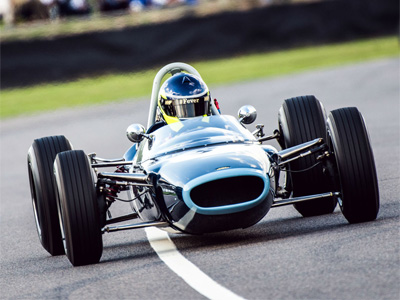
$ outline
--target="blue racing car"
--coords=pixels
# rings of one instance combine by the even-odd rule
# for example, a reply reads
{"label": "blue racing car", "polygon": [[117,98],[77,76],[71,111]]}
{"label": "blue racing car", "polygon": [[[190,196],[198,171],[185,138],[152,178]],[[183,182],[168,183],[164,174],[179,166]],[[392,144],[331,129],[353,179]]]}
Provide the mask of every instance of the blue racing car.
{"label": "blue racing car", "polygon": [[[256,110],[250,105],[239,108],[238,118],[221,114],[217,102],[211,98],[210,92],[197,70],[185,63],[172,63],[162,68],[154,78],[147,128],[138,124],[129,125],[126,136],[134,144],[118,159],[103,159],[80,150],[74,150],[65,136],[54,136],[35,139],[28,152],[28,169],[34,214],[40,240],[44,248],[52,255],[65,254],[74,266],[98,263],[102,254],[102,235],[108,232],[153,226],[169,231],[193,234],[201,234],[249,227],[260,221],[272,207],[292,205],[305,217],[332,213],[338,203],[346,219],[351,223],[375,220],[379,209],[379,194],[374,159],[364,119],[356,107],[338,108],[327,115],[321,103],[313,96],[302,96],[285,100],[278,113],[278,127],[269,135],[265,135],[263,125],[258,124],[254,133],[244,127],[256,120]],[[129,203],[131,212],[113,217],[111,209],[117,202]],[[276,139],[281,149],[262,143]]]}

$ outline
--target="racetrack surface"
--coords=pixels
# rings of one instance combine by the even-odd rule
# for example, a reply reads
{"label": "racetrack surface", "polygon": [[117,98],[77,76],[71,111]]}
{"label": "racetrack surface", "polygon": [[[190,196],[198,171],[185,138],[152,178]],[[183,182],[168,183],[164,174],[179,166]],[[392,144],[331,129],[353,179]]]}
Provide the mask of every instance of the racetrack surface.
{"label": "racetrack surface", "polygon": [[[212,96],[219,100],[223,113],[235,115],[240,105],[251,104],[258,109],[257,123],[264,123],[267,134],[276,128],[278,110],[283,100],[295,96],[314,94],[323,102],[327,111],[344,106],[357,106],[364,116],[369,129],[377,167],[381,199],[380,212],[376,221],[359,224],[349,225],[338,209],[331,215],[308,218],[302,218],[291,206],[272,209],[268,215],[256,225],[246,229],[201,236],[169,234],[181,254],[219,284],[237,295],[247,299],[400,299],[399,228],[399,163],[400,159],[399,132],[399,59],[386,59],[360,64],[212,88]],[[101,106],[66,110],[34,116],[6,120],[1,122],[1,175],[0,238],[1,254],[0,287],[2,299],[51,299],[58,298],[81,299],[205,299],[190,287],[164,264],[150,246],[144,229],[105,234],[103,255],[100,264],[73,268],[65,256],[51,257],[40,245],[34,224],[26,165],[26,153],[34,138],[62,133],[67,136],[76,149],[84,149],[86,153],[95,152],[101,157],[120,157],[130,144],[125,135],[125,129],[132,123],[147,123],[148,99],[136,102],[128,101]]]}

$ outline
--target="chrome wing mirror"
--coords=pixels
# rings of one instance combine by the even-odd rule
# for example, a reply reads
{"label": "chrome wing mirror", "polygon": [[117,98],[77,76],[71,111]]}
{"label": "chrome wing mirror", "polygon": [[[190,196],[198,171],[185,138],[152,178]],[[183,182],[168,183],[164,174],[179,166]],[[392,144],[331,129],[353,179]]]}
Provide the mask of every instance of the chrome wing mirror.
{"label": "chrome wing mirror", "polygon": [[249,105],[245,105],[240,108],[238,112],[239,122],[243,124],[249,124],[253,123],[256,119],[257,115],[257,111],[256,110],[253,106]]}
{"label": "chrome wing mirror", "polygon": [[127,128],[126,132],[127,136],[130,141],[134,143],[138,143],[142,141],[144,137],[146,137],[145,131],[145,127],[143,125],[137,124],[132,124]]}

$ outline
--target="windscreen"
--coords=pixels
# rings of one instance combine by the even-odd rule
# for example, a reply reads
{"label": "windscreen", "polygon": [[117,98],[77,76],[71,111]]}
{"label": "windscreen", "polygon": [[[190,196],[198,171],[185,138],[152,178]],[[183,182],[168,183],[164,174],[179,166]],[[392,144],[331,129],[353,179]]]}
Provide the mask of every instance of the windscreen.
{"label": "windscreen", "polygon": [[200,147],[206,147],[212,145],[233,143],[256,142],[256,140],[251,133],[240,124],[234,117],[226,115],[218,115],[216,116],[210,116],[190,118],[179,122],[164,126],[150,134],[151,140],[146,139],[141,145],[142,156],[140,160],[142,161],[175,152]]}

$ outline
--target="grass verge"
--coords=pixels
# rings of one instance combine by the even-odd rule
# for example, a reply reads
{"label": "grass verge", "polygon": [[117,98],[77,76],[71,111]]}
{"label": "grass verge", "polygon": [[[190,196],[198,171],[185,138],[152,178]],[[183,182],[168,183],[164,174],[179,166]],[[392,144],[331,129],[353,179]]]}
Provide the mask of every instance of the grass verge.
{"label": "grass verge", "polygon": [[[293,73],[309,70],[346,64],[374,59],[399,56],[399,46],[397,37],[387,37],[375,39],[365,40],[340,44],[303,48],[291,50],[247,55],[224,59],[213,60],[204,62],[189,62],[202,74],[203,78],[209,86]],[[8,90],[3,90],[0,95],[1,101],[0,117],[3,119],[23,114],[31,114],[36,112],[52,110],[60,108],[101,103],[105,102],[149,96],[151,92],[153,78],[158,70],[147,70],[142,72],[116,75],[111,75],[85,79],[64,83]]]}

